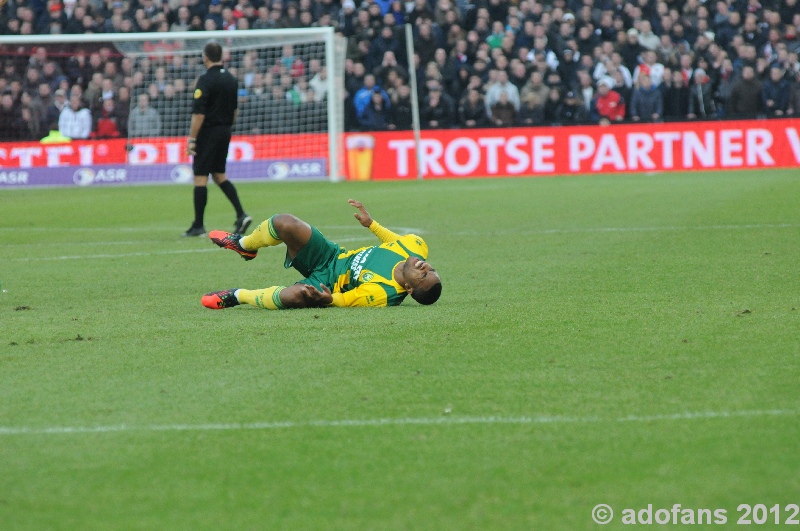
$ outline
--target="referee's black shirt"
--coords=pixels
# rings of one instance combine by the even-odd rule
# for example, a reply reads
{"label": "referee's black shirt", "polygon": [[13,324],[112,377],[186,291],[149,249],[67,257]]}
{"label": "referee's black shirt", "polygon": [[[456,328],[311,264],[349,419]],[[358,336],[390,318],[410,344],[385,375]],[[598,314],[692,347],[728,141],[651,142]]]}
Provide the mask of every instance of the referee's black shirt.
{"label": "referee's black shirt", "polygon": [[193,100],[192,113],[206,115],[202,127],[211,126],[233,126],[234,112],[238,106],[238,81],[223,66],[215,65],[208,69],[206,73],[200,76],[197,82]]}

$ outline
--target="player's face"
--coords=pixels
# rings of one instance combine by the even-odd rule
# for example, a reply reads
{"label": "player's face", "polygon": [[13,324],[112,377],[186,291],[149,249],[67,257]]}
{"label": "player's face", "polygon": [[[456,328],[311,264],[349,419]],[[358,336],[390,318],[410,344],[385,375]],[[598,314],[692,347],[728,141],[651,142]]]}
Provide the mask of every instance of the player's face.
{"label": "player's face", "polygon": [[406,261],[403,267],[403,271],[405,279],[412,289],[422,288],[427,289],[440,282],[440,278],[435,269],[431,267],[429,263],[411,255]]}

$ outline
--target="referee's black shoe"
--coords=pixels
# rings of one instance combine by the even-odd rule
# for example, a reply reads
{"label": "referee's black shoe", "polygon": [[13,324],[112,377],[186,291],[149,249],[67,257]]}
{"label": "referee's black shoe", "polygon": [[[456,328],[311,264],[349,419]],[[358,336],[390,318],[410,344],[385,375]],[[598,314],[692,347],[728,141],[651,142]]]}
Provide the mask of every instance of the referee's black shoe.
{"label": "referee's black shoe", "polygon": [[206,231],[203,226],[197,227],[193,225],[181,235],[184,237],[200,237],[206,235]]}
{"label": "referee's black shoe", "polygon": [[243,214],[237,218],[234,224],[234,228],[232,232],[237,234],[244,235],[247,229],[252,222],[252,218],[248,214]]}

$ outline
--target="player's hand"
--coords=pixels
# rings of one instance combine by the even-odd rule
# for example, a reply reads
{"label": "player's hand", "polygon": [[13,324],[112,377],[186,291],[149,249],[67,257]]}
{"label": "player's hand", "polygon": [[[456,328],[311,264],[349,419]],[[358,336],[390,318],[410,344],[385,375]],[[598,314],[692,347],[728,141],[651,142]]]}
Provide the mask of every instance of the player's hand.
{"label": "player's hand", "polygon": [[354,217],[359,221],[362,226],[369,228],[373,221],[373,220],[368,212],[360,201],[349,199],[348,203],[359,210],[360,212],[354,213]]}
{"label": "player's hand", "polygon": [[323,284],[320,284],[320,289],[310,285],[304,285],[302,288],[302,294],[304,299],[307,304],[307,307],[322,307],[330,305],[332,303],[333,299],[330,289]]}
{"label": "player's hand", "polygon": [[196,147],[196,140],[189,140],[188,142],[187,140],[186,155],[189,156],[194,156],[196,153],[195,149]]}

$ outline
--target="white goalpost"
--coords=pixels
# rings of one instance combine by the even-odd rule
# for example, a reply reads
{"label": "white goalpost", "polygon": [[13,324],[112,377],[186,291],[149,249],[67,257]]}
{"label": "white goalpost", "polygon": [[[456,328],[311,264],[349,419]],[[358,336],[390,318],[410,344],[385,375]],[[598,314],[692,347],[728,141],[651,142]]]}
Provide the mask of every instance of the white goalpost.
{"label": "white goalpost", "polygon": [[[93,129],[89,138],[75,138],[64,144],[41,144],[33,142],[0,143],[0,166],[25,171],[28,185],[136,183],[184,183],[192,181],[191,159],[184,154],[190,122],[194,82],[205,71],[201,57],[202,48],[212,39],[223,45],[223,64],[239,81],[239,114],[228,155],[228,173],[233,180],[342,180],[343,158],[344,39],[335,36],[333,27],[275,30],[168,32],[135,34],[45,35],[3,37],[0,41],[0,58],[22,64],[23,74],[33,65],[42,70],[42,62],[52,62],[63,74],[61,87],[73,92],[75,63],[84,70],[82,99],[93,115]],[[103,116],[113,116],[115,125],[97,126]]]}

